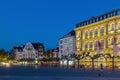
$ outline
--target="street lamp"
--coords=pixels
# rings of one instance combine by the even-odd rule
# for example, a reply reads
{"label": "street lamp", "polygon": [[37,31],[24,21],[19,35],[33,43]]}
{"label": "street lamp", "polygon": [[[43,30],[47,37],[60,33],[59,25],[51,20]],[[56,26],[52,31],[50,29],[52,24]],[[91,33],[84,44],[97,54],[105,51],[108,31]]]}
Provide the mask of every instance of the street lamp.
{"label": "street lamp", "polygon": [[79,67],[79,65],[80,55],[75,56],[77,57],[78,65],[78,69]]}
{"label": "street lamp", "polygon": [[105,56],[106,68],[107,70],[107,55],[105,55]]}
{"label": "street lamp", "polygon": [[115,55],[111,54],[112,62],[112,71],[114,71],[114,56]]}
{"label": "street lamp", "polygon": [[91,56],[92,62],[92,70],[94,70],[94,59],[93,55]]}

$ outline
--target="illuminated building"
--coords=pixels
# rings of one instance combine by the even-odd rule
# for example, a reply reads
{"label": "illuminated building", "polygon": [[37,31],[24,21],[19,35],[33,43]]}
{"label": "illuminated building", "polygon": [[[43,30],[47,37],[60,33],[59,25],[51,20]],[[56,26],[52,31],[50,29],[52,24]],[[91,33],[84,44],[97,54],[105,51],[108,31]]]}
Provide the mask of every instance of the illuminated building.
{"label": "illuminated building", "polygon": [[23,46],[13,47],[13,53],[15,57],[16,60],[25,59],[33,59],[37,58],[38,59],[42,59],[43,58],[44,46],[42,43],[35,43],[27,42],[29,43],[25,43],[27,44]]}
{"label": "illuminated building", "polygon": [[[91,63],[90,64],[91,59],[94,55],[101,54],[97,56],[99,56],[99,58],[97,58],[96,57],[95,62],[98,62],[94,64],[98,67],[100,67],[100,64],[103,64],[105,66],[110,66],[112,65],[111,60],[112,54],[115,58],[115,65],[118,66],[120,65],[118,64],[120,59],[119,57],[120,55],[120,9],[116,9],[118,10],[114,10],[110,12],[103,14],[99,16],[93,17],[87,20],[81,22],[77,24],[75,30],[74,28],[76,35],[76,50],[77,48],[76,54],[79,55],[83,56],[85,58],[81,58],[81,64],[88,65],[88,67]],[[115,53],[113,50],[114,38],[115,37],[117,38],[117,42],[118,52]],[[101,49],[99,54],[98,52],[98,42],[99,40],[101,44]],[[87,56],[88,54],[89,52],[89,56]],[[109,55],[111,56],[108,56]]]}
{"label": "illuminated building", "polygon": [[63,54],[63,56],[67,56],[75,53],[75,33],[72,29],[72,31],[65,35],[61,38],[59,40],[59,57],[60,59]]}

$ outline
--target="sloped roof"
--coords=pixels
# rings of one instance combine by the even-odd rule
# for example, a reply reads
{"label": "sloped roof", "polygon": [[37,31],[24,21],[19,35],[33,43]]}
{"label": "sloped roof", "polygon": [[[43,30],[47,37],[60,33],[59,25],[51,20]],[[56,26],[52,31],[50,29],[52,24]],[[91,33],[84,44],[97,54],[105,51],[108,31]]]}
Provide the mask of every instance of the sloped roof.
{"label": "sloped roof", "polygon": [[61,38],[59,39],[66,38],[71,36],[75,36],[75,31],[73,30],[71,31],[67,34],[66,34]]}
{"label": "sloped roof", "polygon": [[32,44],[35,49],[44,48],[44,45],[43,44],[38,42],[39,43],[32,43]]}
{"label": "sloped roof", "polygon": [[20,46],[17,46],[13,47],[13,49],[17,49],[19,51],[23,51],[23,48]]}

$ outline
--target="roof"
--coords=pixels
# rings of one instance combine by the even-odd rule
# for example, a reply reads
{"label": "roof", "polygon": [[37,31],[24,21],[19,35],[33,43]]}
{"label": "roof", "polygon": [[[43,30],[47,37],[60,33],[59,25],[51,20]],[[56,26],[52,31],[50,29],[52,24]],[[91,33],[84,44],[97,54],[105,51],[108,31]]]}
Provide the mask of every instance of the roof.
{"label": "roof", "polygon": [[43,44],[38,42],[39,43],[32,43],[32,44],[35,49],[44,48],[44,45]]}
{"label": "roof", "polygon": [[78,27],[82,27],[96,22],[109,18],[115,16],[120,15],[120,9],[116,9],[116,10],[111,11],[101,15],[94,17],[94,16],[87,20],[80,22],[76,24],[76,29]]}
{"label": "roof", "polygon": [[19,51],[23,51],[23,47],[19,46],[15,46],[14,48],[13,46],[13,49],[17,49]]}
{"label": "roof", "polygon": [[69,37],[74,36],[75,36],[75,31],[73,30],[71,31],[67,34],[66,34],[61,38],[60,39]]}

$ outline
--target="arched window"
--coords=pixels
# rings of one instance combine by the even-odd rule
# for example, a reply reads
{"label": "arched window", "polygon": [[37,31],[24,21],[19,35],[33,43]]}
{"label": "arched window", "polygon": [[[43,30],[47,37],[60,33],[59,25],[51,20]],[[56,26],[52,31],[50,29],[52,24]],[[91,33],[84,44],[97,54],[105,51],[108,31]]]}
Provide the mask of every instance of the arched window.
{"label": "arched window", "polygon": [[103,49],[104,46],[104,40],[101,40],[101,45]]}
{"label": "arched window", "polygon": [[85,49],[89,48],[88,47],[88,43],[85,44]]}
{"label": "arched window", "polygon": [[88,38],[88,32],[87,30],[85,34],[86,38]]}
{"label": "arched window", "polygon": [[78,36],[76,37],[80,38],[81,36],[81,32],[78,32]]}
{"label": "arched window", "polygon": [[114,43],[114,38],[111,38],[111,45],[115,44]]}
{"label": "arched window", "polygon": [[115,27],[115,24],[111,24],[111,31],[114,31]]}
{"label": "arched window", "polygon": [[97,48],[98,44],[98,41],[95,41],[94,47]]}
{"label": "arched window", "polygon": [[90,37],[92,37],[92,30],[90,30]]}
{"label": "arched window", "polygon": [[120,44],[120,38],[118,38],[118,44]]}
{"label": "arched window", "polygon": [[92,49],[92,42],[90,42],[90,49]]}
{"label": "arched window", "polygon": [[98,36],[98,29],[96,27],[95,32],[95,36]]}
{"label": "arched window", "polygon": [[118,23],[118,30],[120,30],[120,23]]}
{"label": "arched window", "polygon": [[100,34],[103,35],[104,35],[104,28],[103,26],[100,30]]}

